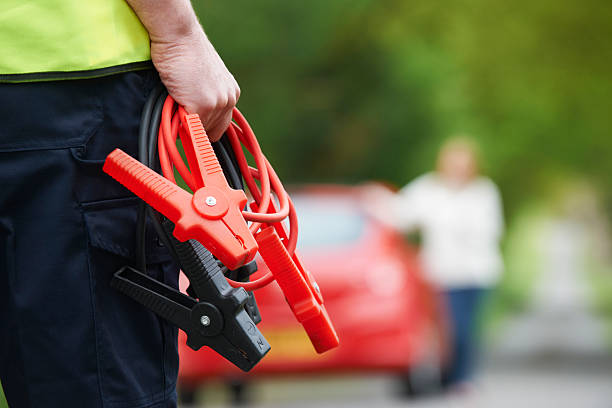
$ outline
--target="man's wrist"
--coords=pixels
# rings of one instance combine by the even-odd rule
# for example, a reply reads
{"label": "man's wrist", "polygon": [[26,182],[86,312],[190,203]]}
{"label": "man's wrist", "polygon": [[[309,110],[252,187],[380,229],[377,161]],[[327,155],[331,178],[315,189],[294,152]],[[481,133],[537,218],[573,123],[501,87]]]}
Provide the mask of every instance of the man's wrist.
{"label": "man's wrist", "polygon": [[186,37],[191,37],[195,35],[202,35],[203,31],[193,9],[189,0],[160,0],[156,1],[146,0],[127,0],[147,30],[152,43],[175,43],[180,42]]}
{"label": "man's wrist", "polygon": [[194,13],[187,13],[184,15],[176,16],[165,24],[156,26],[148,29],[151,42],[164,43],[177,43],[184,42],[186,38],[191,38],[204,35],[203,30]]}

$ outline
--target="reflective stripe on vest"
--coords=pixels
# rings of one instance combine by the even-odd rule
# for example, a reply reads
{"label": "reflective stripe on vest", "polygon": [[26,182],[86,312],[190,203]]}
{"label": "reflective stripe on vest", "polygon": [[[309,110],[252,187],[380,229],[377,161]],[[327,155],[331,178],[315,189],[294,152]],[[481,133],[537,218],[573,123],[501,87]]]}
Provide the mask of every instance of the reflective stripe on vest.
{"label": "reflective stripe on vest", "polygon": [[63,79],[74,77],[100,76],[109,73],[129,70],[150,65],[150,47],[148,34],[131,8],[124,0],[0,0],[0,82],[12,82],[55,79]]}

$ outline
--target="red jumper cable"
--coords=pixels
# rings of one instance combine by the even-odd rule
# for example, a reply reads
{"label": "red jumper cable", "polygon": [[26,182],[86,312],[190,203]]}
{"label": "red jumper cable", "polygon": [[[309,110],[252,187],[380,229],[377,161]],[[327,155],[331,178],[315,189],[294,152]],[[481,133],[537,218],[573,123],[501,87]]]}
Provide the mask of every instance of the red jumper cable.
{"label": "red jumper cable", "polygon": [[[321,353],[337,346],[338,338],[324,306],[320,290],[312,276],[303,266],[296,251],[298,231],[296,211],[278,176],[264,155],[252,130],[245,118],[237,109],[233,110],[233,120],[226,132],[240,171],[253,199],[246,210],[246,196],[243,191],[230,188],[224,176],[214,151],[197,114],[189,114],[168,95],[163,105],[158,136],[158,153],[163,177],[117,148],[109,155],[104,166],[105,171],[174,223],[174,236],[180,241],[196,239],[231,270],[240,267],[252,260],[258,250],[270,271],[252,282],[243,282],[227,279],[230,285],[250,291],[258,289],[276,280],[294,314],[309,336],[317,352]],[[194,193],[190,194],[175,183],[174,169]],[[187,160],[188,167],[183,160],[177,147],[177,138],[181,141]],[[242,146],[253,156],[256,167],[249,166]],[[288,229],[282,223],[288,218]]]}

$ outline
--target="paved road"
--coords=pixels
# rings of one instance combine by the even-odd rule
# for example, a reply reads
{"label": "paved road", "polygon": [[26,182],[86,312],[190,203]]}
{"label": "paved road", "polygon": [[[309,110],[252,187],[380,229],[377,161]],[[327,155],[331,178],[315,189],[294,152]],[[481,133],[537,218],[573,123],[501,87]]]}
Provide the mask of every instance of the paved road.
{"label": "paved road", "polygon": [[[393,378],[371,377],[275,381],[256,384],[253,391],[258,408],[285,407],[305,408],[316,407],[411,407],[420,408],[471,407],[612,408],[612,356],[607,349],[601,324],[591,313],[588,306],[588,290],[582,272],[582,250],[584,242],[581,226],[568,221],[558,220],[551,223],[544,238],[542,271],[535,289],[533,300],[527,312],[508,321],[486,353],[480,377],[471,393],[459,396],[434,396],[414,401],[406,401],[395,398]],[[207,395],[209,403],[203,406],[222,406],[223,397],[216,391]]]}
{"label": "paved road", "polygon": [[[411,401],[400,400],[395,397],[393,380],[385,377],[350,378],[332,380],[328,379],[314,379],[303,381],[285,381],[265,382],[255,386],[255,399],[264,402],[254,405],[258,408],[277,408],[281,407],[304,408],[318,407],[327,408],[368,408],[372,407],[457,408],[465,407],[488,408],[524,408],[607,408],[612,407],[612,362],[582,360],[568,361],[555,359],[547,361],[493,362],[488,363],[478,384],[471,394],[463,396],[433,396]],[[223,396],[216,395],[215,402],[203,406],[223,407]]]}

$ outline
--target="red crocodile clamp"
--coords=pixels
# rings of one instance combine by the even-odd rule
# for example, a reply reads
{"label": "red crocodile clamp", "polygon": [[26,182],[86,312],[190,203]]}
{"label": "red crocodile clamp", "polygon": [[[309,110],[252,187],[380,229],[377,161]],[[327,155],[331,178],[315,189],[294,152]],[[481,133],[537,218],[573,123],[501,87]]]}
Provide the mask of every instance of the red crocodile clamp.
{"label": "red crocodile clamp", "polygon": [[[319,287],[311,273],[305,269],[296,250],[291,255],[285,245],[289,238],[285,226],[281,223],[274,223],[273,226],[263,229],[256,237],[259,247],[259,252],[284,294],[285,298],[296,318],[303,326],[317,352],[322,353],[338,346],[339,339],[325,308],[322,294]],[[277,210],[275,203],[271,203],[268,212],[272,213]],[[257,210],[254,201],[251,205],[252,210]]]}
{"label": "red crocodile clamp", "polygon": [[317,352],[322,353],[339,345],[339,339],[323,304],[323,299],[318,285],[310,273],[304,269],[296,253],[291,256],[281,241],[277,231],[283,229],[281,224],[279,228],[269,227],[262,230],[256,237],[259,247],[259,252],[278,283],[288,303],[297,319],[303,326]]}
{"label": "red crocodile clamp", "polygon": [[205,244],[206,248],[230,269],[235,269],[252,260],[257,252],[257,244],[241,213],[247,201],[245,193],[241,190],[233,190],[229,186],[197,114],[184,116],[184,128],[180,130],[190,137],[181,138],[197,189],[192,195],[119,149],[116,149],[107,156],[103,170],[177,225],[173,233],[179,241],[194,239]]}

